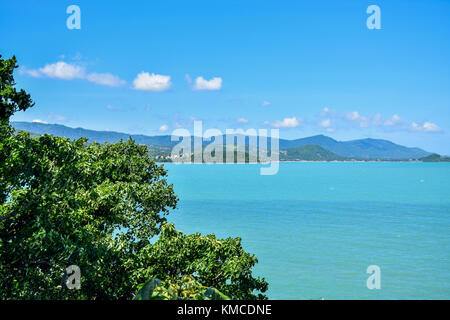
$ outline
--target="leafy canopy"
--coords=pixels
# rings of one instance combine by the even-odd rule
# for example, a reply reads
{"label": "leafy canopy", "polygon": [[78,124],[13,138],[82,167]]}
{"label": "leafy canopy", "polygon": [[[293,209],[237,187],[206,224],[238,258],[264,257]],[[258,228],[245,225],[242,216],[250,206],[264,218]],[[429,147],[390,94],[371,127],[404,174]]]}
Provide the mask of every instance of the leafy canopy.
{"label": "leafy canopy", "polygon": [[202,236],[198,233],[186,235],[176,230],[174,224],[164,224],[158,241],[152,246],[144,249],[142,255],[145,262],[143,269],[136,271],[148,278],[156,278],[174,283],[181,279],[183,275],[193,275],[195,280],[207,287],[215,288],[224,294],[235,299],[265,299],[263,295],[253,293],[254,289],[265,293],[268,288],[268,283],[263,279],[252,277],[252,268],[258,261],[256,257],[244,251],[241,245],[241,238],[218,239],[213,235]]}
{"label": "leafy canopy", "polygon": [[[138,283],[145,280],[134,271],[140,267],[138,263],[141,250],[150,245],[150,238],[156,235],[170,208],[175,208],[177,200],[172,188],[164,178],[166,171],[149,158],[146,147],[137,145],[131,140],[123,143],[100,145],[95,143],[87,145],[85,139],[73,140],[46,135],[31,140],[28,134],[22,132],[11,139],[13,154],[4,165],[16,177],[9,186],[9,200],[0,206],[0,217],[10,217],[0,222],[0,279],[5,297],[42,299],[63,297],[107,299],[116,298],[131,298]],[[78,265],[82,273],[81,290],[68,292],[60,295],[62,272],[70,265]]]}

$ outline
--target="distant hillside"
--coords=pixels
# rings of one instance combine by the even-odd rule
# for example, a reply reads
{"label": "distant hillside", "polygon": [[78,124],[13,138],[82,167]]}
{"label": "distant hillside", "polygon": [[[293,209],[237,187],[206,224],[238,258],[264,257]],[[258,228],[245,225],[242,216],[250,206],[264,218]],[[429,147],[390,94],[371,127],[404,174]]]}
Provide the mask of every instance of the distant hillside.
{"label": "distant hillside", "polygon": [[420,159],[418,160],[425,162],[450,162],[450,157],[442,156],[438,154],[432,154],[428,156]]}
{"label": "distant hillside", "polygon": [[306,145],[299,147],[295,148],[291,148],[285,149],[280,151],[280,160],[285,161],[341,161],[347,159],[327,150],[317,145]]}
{"label": "distant hillside", "polygon": [[363,159],[391,159],[395,160],[402,159],[418,159],[430,155],[430,153],[418,148],[411,148],[399,145],[386,140],[374,139],[364,139],[348,141],[337,141],[329,137],[322,135],[319,135],[310,137],[293,140],[288,140],[280,141],[280,149],[293,148],[306,145],[317,145],[343,157]]}
{"label": "distant hillside", "polygon": [[57,136],[66,137],[72,139],[77,139],[83,137],[89,138],[91,141],[95,141],[100,143],[111,142],[117,142],[121,140],[127,140],[130,136],[139,144],[162,146],[173,146],[177,144],[177,142],[171,142],[171,135],[155,136],[135,135],[111,131],[99,131],[80,128],[73,128],[62,125],[54,124],[48,124],[31,122],[12,122],[12,124],[16,129],[31,132],[38,134],[43,134],[48,133]]}
{"label": "distant hillside", "polygon": [[[383,159],[388,160],[411,159],[420,159],[432,154],[418,148],[413,148],[402,146],[386,140],[374,139],[364,139],[348,141],[337,141],[329,137],[322,135],[293,140],[279,139],[279,148],[282,150],[314,145],[318,146],[334,154],[344,158],[365,159]],[[85,137],[100,143],[109,142],[116,142],[120,140],[127,140],[130,136],[139,144],[143,144],[147,145],[152,149],[160,149],[156,146],[163,147],[172,147],[178,143],[178,141],[171,141],[171,135],[152,136],[138,135],[132,135],[124,133],[109,131],[101,131],[89,130],[81,128],[71,128],[64,125],[23,122],[13,122],[12,125],[19,130],[23,130],[39,134],[43,134],[47,133],[72,139],[77,139],[81,137]],[[249,139],[246,138],[244,143],[249,144]],[[222,137],[224,144],[226,140],[224,136]]]}

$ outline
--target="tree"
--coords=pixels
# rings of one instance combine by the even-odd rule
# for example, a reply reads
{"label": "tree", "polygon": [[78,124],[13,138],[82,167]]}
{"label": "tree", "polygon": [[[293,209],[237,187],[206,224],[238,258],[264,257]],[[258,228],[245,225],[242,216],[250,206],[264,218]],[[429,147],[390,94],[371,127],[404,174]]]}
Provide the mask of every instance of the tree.
{"label": "tree", "polygon": [[[0,299],[132,299],[138,291],[139,286],[156,277],[172,288],[185,279],[192,279],[196,289],[214,285],[232,298],[264,298],[264,296],[252,294],[254,290],[266,291],[266,281],[251,277],[251,269],[257,260],[242,249],[239,239],[218,240],[212,235],[203,237],[197,234],[184,237],[166,218],[170,210],[176,208],[178,199],[166,178],[167,171],[151,159],[146,146],[137,145],[133,140],[111,144],[88,143],[86,138],[75,140],[47,135],[31,138],[29,133],[14,131],[7,121],[14,112],[27,109],[33,105],[29,96],[24,90],[16,91],[12,74],[17,65],[14,59],[1,60],[1,89],[0,94],[2,122],[0,137]],[[79,290],[69,290],[65,284],[65,269],[72,265],[78,266],[81,271],[81,286]],[[157,242],[152,241],[163,230]]]}
{"label": "tree", "polygon": [[34,104],[29,94],[28,94],[22,89],[18,92],[15,87],[14,89],[15,83],[13,75],[14,69],[18,68],[17,61],[14,55],[11,59],[2,59],[2,55],[0,53],[0,166],[0,204],[7,200],[6,199],[8,193],[6,189],[8,184],[6,180],[14,178],[4,171],[4,163],[11,155],[11,150],[6,142],[12,135],[14,131],[9,125],[9,118],[17,111],[21,110],[23,111],[33,106]]}
{"label": "tree", "polygon": [[[45,135],[32,140],[27,133],[20,132],[12,141],[13,156],[7,161],[6,166],[14,171],[17,177],[10,187],[9,201],[0,206],[0,218],[7,217],[0,222],[0,280],[3,298],[51,299],[68,297],[73,298],[96,299],[131,298],[135,292],[137,284],[145,280],[134,271],[139,267],[140,250],[150,245],[150,239],[159,232],[159,228],[170,208],[175,208],[177,200],[172,188],[164,178],[166,171],[151,160],[146,147],[137,145],[131,140],[122,143],[100,145],[95,143],[87,145],[85,139],[73,140]],[[79,265],[82,275],[82,290],[68,291],[61,284],[64,270],[71,265]]]}
{"label": "tree", "polygon": [[14,88],[15,84],[13,73],[14,69],[18,68],[17,61],[16,57],[14,56],[10,59],[3,60],[0,53],[0,120],[3,124],[4,121],[9,119],[15,112],[20,110],[23,111],[33,106],[34,104],[31,99],[30,95],[28,94],[22,89],[18,91]]}
{"label": "tree", "polygon": [[264,278],[254,278],[252,274],[252,268],[258,261],[256,257],[244,251],[241,245],[241,238],[218,239],[213,235],[202,236],[198,233],[186,235],[176,230],[174,224],[164,224],[158,240],[155,244],[144,249],[142,253],[143,264],[141,269],[135,271],[149,279],[156,278],[170,284],[177,283],[188,275],[192,275],[193,279],[204,286],[215,288],[224,294],[235,299],[241,299],[250,300],[267,298],[261,294],[255,294],[254,290],[264,292],[268,289],[268,285]]}

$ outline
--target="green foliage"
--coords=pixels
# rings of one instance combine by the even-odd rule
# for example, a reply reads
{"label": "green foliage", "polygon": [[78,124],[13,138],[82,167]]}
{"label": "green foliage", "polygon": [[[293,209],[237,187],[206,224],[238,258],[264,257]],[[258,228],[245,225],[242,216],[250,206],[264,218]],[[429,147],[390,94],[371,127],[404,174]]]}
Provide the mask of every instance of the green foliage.
{"label": "green foliage", "polygon": [[163,299],[159,294],[159,293],[156,289],[161,287],[163,286],[160,280],[158,279],[153,279],[143,284],[138,287],[139,291],[133,299],[134,300],[163,300]]}
{"label": "green foliage", "polygon": [[17,61],[14,55],[11,59],[2,60],[2,56],[0,53],[0,122],[4,123],[4,120],[9,120],[10,116],[14,113],[19,110],[23,111],[33,106],[34,105],[29,94],[27,94],[22,88],[19,92],[14,88],[15,84],[13,76],[14,69],[18,68]]}
{"label": "green foliage", "polygon": [[208,288],[202,285],[191,275],[185,276],[180,279],[170,279],[163,283],[158,279],[153,279],[144,284],[138,292],[134,300],[229,300],[229,298],[214,288]]}
{"label": "green foliage", "polygon": [[0,203],[6,202],[8,184],[7,180],[15,177],[8,177],[3,165],[7,159],[11,156],[11,148],[4,142],[13,134],[14,130],[9,125],[9,117],[15,112],[19,110],[26,110],[34,105],[29,94],[26,93],[23,89],[19,91],[14,88],[15,84],[13,73],[14,73],[14,69],[18,68],[17,61],[14,56],[10,59],[3,59],[0,53],[0,166]]}
{"label": "green foliage", "polygon": [[[172,188],[164,178],[166,171],[149,159],[146,146],[138,146],[132,141],[104,145],[94,144],[87,146],[85,139],[73,140],[46,135],[33,139],[23,132],[9,139],[8,145],[13,150],[12,155],[2,166],[2,176],[13,177],[7,181],[8,200],[0,205],[0,280],[2,291],[0,295],[5,298],[35,298],[39,299],[67,297],[95,299],[131,298],[140,279],[136,278],[135,270],[143,266],[138,264],[140,251],[150,244],[150,238],[158,234],[159,228],[170,208],[175,208],[177,200]],[[73,263],[81,268],[83,282],[81,290],[61,293],[59,286],[64,269]]]}
{"label": "green foliage", "polygon": [[256,257],[244,251],[242,247],[240,238],[217,239],[213,234],[204,236],[197,234],[185,235],[181,232],[176,230],[174,224],[164,224],[158,240],[154,245],[143,250],[143,258],[146,266],[136,272],[148,279],[159,279],[164,282],[168,280],[181,279],[186,275],[192,275],[196,281],[207,287],[212,287],[234,299],[265,299],[264,295],[253,292],[255,291],[265,292],[269,286],[264,279],[252,277],[252,268],[258,261]]}

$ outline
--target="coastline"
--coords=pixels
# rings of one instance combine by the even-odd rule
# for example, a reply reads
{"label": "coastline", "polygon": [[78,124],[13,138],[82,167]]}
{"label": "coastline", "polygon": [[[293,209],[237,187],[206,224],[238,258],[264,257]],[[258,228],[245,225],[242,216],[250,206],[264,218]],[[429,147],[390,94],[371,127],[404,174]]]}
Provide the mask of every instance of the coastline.
{"label": "coastline", "polygon": [[[280,160],[276,161],[271,161],[273,162],[286,163],[447,163],[445,162],[432,162],[416,160],[357,160],[336,160],[330,161],[320,160],[314,161],[316,160]],[[239,162],[228,163],[224,162],[223,163],[191,162],[179,163],[182,164],[267,164],[272,162]],[[170,163],[177,164],[176,162],[168,161],[155,161],[156,163],[161,164]]]}

